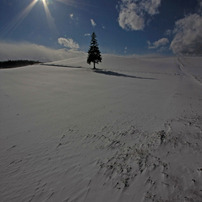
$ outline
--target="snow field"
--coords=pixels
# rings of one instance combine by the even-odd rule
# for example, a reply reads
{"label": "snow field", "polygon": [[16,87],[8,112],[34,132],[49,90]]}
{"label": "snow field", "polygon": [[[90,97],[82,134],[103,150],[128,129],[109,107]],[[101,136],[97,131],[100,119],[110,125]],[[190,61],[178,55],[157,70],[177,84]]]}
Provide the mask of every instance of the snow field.
{"label": "snow field", "polygon": [[13,69],[0,70],[0,104],[1,108],[0,137],[0,197],[1,201],[82,201],[91,202],[108,201],[112,202],[125,201],[194,201],[198,202],[202,200],[202,182],[201,178],[202,166],[201,160],[202,148],[202,106],[201,82],[202,70],[200,66],[201,58],[127,57],[105,55],[102,64],[98,65],[99,70],[92,71],[85,62],[85,57],[74,58],[41,65],[30,66]]}

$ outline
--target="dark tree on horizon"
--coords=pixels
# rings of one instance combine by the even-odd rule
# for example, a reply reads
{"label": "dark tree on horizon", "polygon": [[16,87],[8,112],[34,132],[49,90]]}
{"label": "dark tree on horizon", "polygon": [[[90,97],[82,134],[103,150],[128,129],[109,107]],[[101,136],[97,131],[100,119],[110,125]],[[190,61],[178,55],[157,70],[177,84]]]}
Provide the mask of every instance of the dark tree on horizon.
{"label": "dark tree on horizon", "polygon": [[92,36],[91,40],[90,49],[89,47],[87,62],[89,64],[91,64],[91,62],[94,64],[93,69],[95,69],[95,64],[99,64],[97,63],[102,62],[101,52],[100,52],[97,41],[96,36],[96,35],[93,31],[91,38]]}

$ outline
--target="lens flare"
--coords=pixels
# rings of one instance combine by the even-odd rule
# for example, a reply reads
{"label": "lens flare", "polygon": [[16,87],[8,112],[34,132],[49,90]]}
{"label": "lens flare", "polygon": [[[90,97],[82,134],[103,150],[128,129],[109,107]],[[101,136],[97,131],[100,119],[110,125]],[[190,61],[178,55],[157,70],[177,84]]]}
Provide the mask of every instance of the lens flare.
{"label": "lens flare", "polygon": [[32,0],[30,4],[21,12],[12,20],[10,24],[9,23],[1,33],[1,36],[9,35],[9,33],[11,33],[15,30],[16,30],[18,26],[19,26],[32,10],[36,4],[38,1],[38,3],[42,2],[46,14],[47,20],[49,27],[54,34],[58,33],[57,32],[57,29],[54,20],[48,7],[48,1],[46,0]]}
{"label": "lens flare", "polygon": [[55,24],[54,19],[52,16],[47,4],[47,1],[45,0],[41,0],[43,3],[44,8],[46,15],[48,23],[49,26],[51,30],[55,33],[57,33],[57,29]]}
{"label": "lens flare", "polygon": [[19,14],[18,15],[13,21],[12,19],[12,21],[4,30],[2,34],[2,35],[6,35],[9,34],[9,33],[14,31],[23,21],[31,11],[38,1],[39,0],[34,0]]}

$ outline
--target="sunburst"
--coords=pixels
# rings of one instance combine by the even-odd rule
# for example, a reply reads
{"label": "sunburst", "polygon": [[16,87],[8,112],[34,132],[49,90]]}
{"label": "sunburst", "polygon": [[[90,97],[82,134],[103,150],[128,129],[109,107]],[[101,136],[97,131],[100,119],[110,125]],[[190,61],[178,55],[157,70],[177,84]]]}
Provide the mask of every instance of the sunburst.
{"label": "sunburst", "polygon": [[11,33],[19,26],[32,10],[36,4],[36,3],[41,1],[43,4],[47,19],[48,24],[52,32],[57,33],[57,29],[54,20],[48,7],[48,0],[32,0],[30,4],[22,11],[12,20],[10,24],[7,25],[1,34],[2,36],[7,35],[10,33]]}
{"label": "sunburst", "polygon": [[92,7],[92,4],[86,3],[85,1],[81,1],[69,0],[54,0],[56,1],[64,4],[68,6],[75,7],[81,9],[85,9],[86,5],[88,7]]}
{"label": "sunburst", "polygon": [[44,8],[46,15],[48,23],[48,24],[50,28],[53,32],[57,33],[57,29],[55,24],[54,19],[51,14],[50,9],[49,11],[47,0],[41,0],[43,3]]}
{"label": "sunburst", "polygon": [[6,35],[14,31],[22,22],[27,16],[36,4],[39,1],[37,0],[33,0],[27,7],[14,18],[11,22],[11,23],[8,24],[7,27],[6,26],[2,33],[2,35]]}

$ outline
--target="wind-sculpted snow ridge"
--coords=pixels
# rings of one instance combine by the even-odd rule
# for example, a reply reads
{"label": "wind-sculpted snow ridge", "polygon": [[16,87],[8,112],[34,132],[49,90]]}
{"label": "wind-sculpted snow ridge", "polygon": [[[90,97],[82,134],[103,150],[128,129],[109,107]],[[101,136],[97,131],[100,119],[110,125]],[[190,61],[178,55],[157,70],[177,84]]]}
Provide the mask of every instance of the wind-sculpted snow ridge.
{"label": "wind-sculpted snow ridge", "polygon": [[106,158],[102,158],[97,161],[97,165],[101,168],[97,174],[103,177],[101,182],[103,187],[106,185],[110,186],[118,192],[116,193],[124,193],[120,201],[133,201],[134,199],[137,201],[192,201],[202,201],[202,182],[201,175],[202,169],[201,165],[202,143],[202,119],[199,115],[191,118],[182,118],[170,121],[165,124],[165,130],[158,131],[151,133],[139,130],[134,126],[130,126],[127,130],[121,131],[113,131],[111,127],[104,127],[99,133],[86,136],[86,141],[90,144],[96,145],[97,150],[109,151]]}
{"label": "wind-sculpted snow ridge", "polygon": [[[152,133],[145,131],[139,129],[133,125],[129,125],[125,123],[128,127],[124,129],[121,127],[107,125],[97,132],[89,134],[82,134],[82,132],[76,129],[70,129],[62,135],[55,149],[61,154],[70,149],[72,143],[78,142],[76,148],[84,148],[82,153],[77,151],[72,154],[67,154],[61,159],[70,158],[70,161],[74,162],[67,172],[71,172],[75,173],[75,182],[79,177],[76,175],[85,175],[77,185],[79,192],[72,192],[69,190],[69,196],[66,201],[72,201],[76,200],[81,201],[103,201],[107,200],[114,201],[172,201],[194,201],[198,202],[202,200],[202,181],[201,177],[202,167],[201,163],[202,145],[202,118],[197,114],[192,117],[183,117],[170,120],[165,123],[164,130],[157,131]],[[84,158],[86,162],[81,163]]]}

